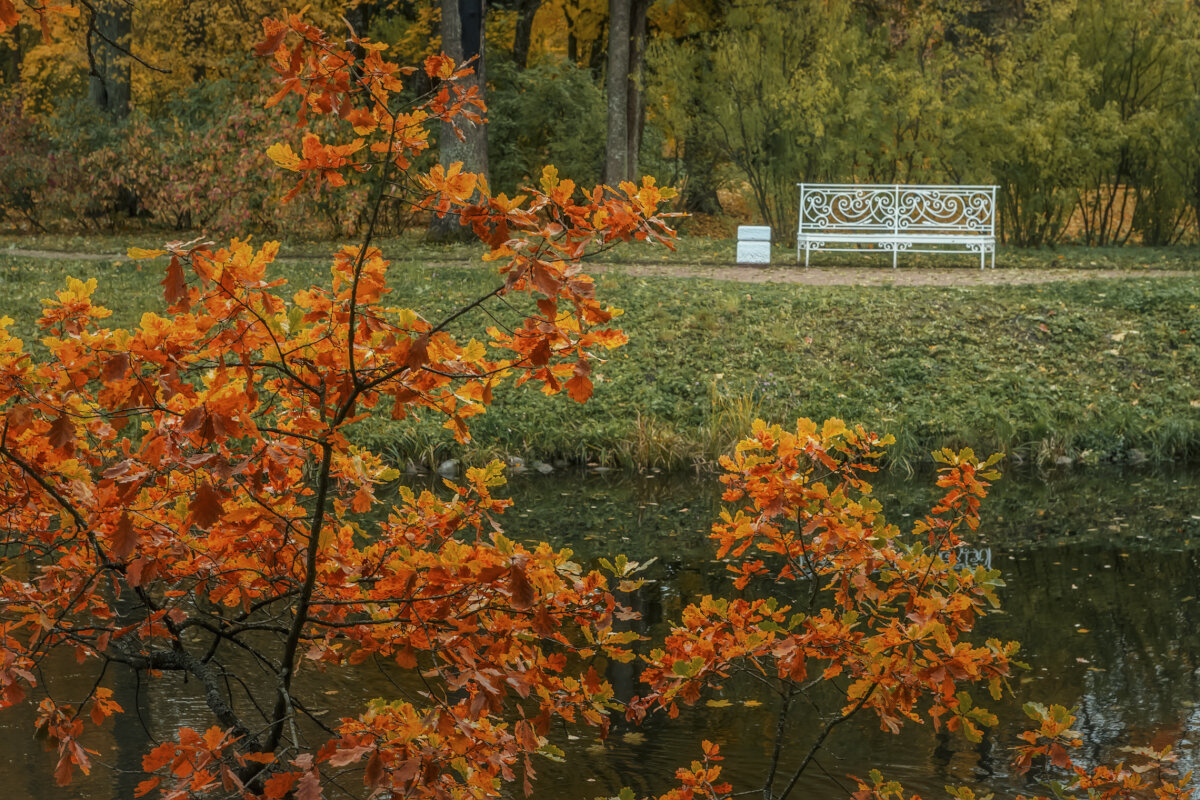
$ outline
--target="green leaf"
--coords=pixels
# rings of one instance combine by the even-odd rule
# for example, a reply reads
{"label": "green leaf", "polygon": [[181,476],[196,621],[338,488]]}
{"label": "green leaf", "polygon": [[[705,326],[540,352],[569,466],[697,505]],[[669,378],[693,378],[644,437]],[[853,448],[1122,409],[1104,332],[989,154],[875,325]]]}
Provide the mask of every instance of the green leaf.
{"label": "green leaf", "polygon": [[677,661],[672,667],[673,674],[682,677],[691,678],[697,675],[704,666],[705,658],[698,656],[688,661]]}

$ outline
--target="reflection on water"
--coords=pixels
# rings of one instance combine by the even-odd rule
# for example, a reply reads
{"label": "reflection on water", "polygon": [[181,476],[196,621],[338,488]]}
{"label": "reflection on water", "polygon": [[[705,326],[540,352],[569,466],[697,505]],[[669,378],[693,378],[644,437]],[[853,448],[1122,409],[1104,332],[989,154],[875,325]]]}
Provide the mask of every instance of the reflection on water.
{"label": "reflection on water", "polygon": [[[940,796],[942,785],[964,783],[1010,798],[1028,787],[1008,770],[1014,736],[1025,726],[1020,704],[1029,699],[1077,707],[1085,761],[1117,760],[1126,745],[1175,746],[1184,771],[1200,767],[1200,483],[1200,475],[1090,473],[1047,480],[1034,476],[1005,478],[988,501],[979,538],[962,556],[1005,571],[1004,614],[990,617],[979,634],[1018,639],[1031,669],[1013,681],[1017,696],[989,706],[1000,714],[1002,724],[977,744],[914,726],[895,736],[882,732],[867,718],[842,727],[830,738],[831,750],[793,796],[836,797],[848,774],[863,775],[873,767],[926,796]],[[511,488],[516,504],[504,526],[514,539],[545,539],[572,548],[584,562],[621,551],[637,561],[655,560],[644,573],[653,580],[629,601],[643,614],[642,632],[658,638],[692,596],[732,591],[704,536],[721,503],[715,479],[556,474],[515,477]],[[619,722],[605,744],[583,731],[561,730],[567,762],[540,764],[536,795],[544,799],[609,796],[627,784],[642,794],[668,789],[674,769],[697,758],[702,737],[723,743],[725,774],[741,790],[761,786],[777,718],[770,698],[753,686],[732,681],[675,720],[655,718],[638,730]],[[181,724],[207,728],[212,723],[194,686],[170,680],[139,685],[127,674],[118,676],[117,699],[127,710],[90,740],[99,761],[115,766],[63,790],[52,785],[53,758],[32,739],[32,709],[13,709],[0,714],[0,779],[12,800],[132,797],[142,752]],[[336,714],[355,712],[367,698],[396,695],[391,676],[365,667],[353,675],[302,675],[311,690],[326,694]],[[879,480],[876,490],[890,518],[902,523],[923,513],[933,495],[927,480]],[[63,699],[86,692],[93,677],[64,660],[45,665],[43,676]],[[797,713],[789,722],[784,762],[799,760],[815,720]],[[636,668],[621,664],[608,675],[623,697],[638,691]]]}

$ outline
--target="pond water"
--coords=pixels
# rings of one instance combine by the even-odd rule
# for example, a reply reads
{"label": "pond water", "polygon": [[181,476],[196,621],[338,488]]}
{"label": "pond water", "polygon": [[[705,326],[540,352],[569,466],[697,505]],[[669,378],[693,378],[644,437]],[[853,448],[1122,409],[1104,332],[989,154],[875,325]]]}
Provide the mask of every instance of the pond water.
{"label": "pond water", "polygon": [[[927,798],[941,796],[944,784],[966,784],[1004,798],[1029,790],[1026,780],[1010,773],[1011,747],[1026,721],[1019,708],[1026,699],[1077,707],[1083,762],[1120,759],[1122,746],[1174,746],[1184,771],[1200,767],[1200,473],[1196,473],[1092,473],[1006,476],[985,505],[985,521],[969,555],[1004,570],[1003,614],[988,617],[977,633],[1022,641],[1022,656],[1031,666],[1014,681],[1015,696],[988,705],[1002,720],[978,745],[914,725],[893,736],[865,717],[841,727],[828,739],[829,751],[792,797],[842,797],[847,774],[864,775],[874,767]],[[644,634],[658,639],[690,599],[706,593],[729,593],[722,564],[714,562],[705,534],[721,503],[716,478],[554,473],[514,476],[510,488],[518,506],[506,515],[505,530],[513,539],[544,539],[573,549],[584,563],[618,552],[651,564],[645,571],[651,582],[633,598]],[[637,730],[620,721],[604,744],[585,731],[562,731],[556,742],[568,752],[565,763],[541,762],[534,796],[575,800],[612,795],[625,785],[642,795],[667,790],[675,769],[698,757],[701,738],[721,742],[726,776],[739,791],[762,787],[778,717],[770,698],[753,686],[732,682],[674,720],[655,718]],[[132,676],[115,675],[117,699],[128,709],[90,740],[99,761],[114,766],[62,790],[52,784],[53,757],[32,738],[32,710],[15,708],[0,715],[0,780],[6,800],[132,797],[147,737],[164,737],[180,723],[203,728],[212,724],[201,699],[157,680],[138,688]],[[392,676],[366,669],[353,675],[308,675],[308,687],[340,705],[334,713],[351,713],[371,697],[396,695]],[[934,496],[931,477],[879,479],[875,490],[890,518],[902,524],[924,512]],[[789,721],[781,771],[799,760],[812,741],[816,718],[797,713]],[[95,676],[77,673],[72,661],[46,664],[43,677],[64,697],[85,692]],[[636,668],[618,665],[608,676],[624,697],[637,691]]]}

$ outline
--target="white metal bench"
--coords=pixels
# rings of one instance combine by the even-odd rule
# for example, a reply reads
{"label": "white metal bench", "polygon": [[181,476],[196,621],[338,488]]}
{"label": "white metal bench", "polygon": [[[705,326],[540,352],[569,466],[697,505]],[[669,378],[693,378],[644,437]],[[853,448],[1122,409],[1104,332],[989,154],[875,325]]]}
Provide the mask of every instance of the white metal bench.
{"label": "white metal bench", "polygon": [[993,269],[995,265],[995,186],[820,184],[799,183],[800,205],[797,239],[797,255],[803,250],[805,267],[813,250],[854,251],[864,248],[892,252],[894,269],[900,251],[930,253],[957,252],[979,252],[981,270],[989,253]]}

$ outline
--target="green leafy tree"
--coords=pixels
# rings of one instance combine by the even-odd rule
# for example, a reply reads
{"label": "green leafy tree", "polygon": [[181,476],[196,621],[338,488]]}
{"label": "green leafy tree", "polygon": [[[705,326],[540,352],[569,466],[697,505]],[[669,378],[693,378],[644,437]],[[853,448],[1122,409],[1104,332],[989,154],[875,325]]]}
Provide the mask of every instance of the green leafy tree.
{"label": "green leafy tree", "polygon": [[563,58],[546,57],[520,71],[512,62],[494,61],[491,70],[493,86],[489,101],[489,126],[491,130],[492,183],[498,190],[514,193],[540,175],[543,165],[554,164],[562,175],[587,186],[599,182],[603,157],[603,143],[595,133],[604,126],[605,111],[603,97],[588,71]]}

